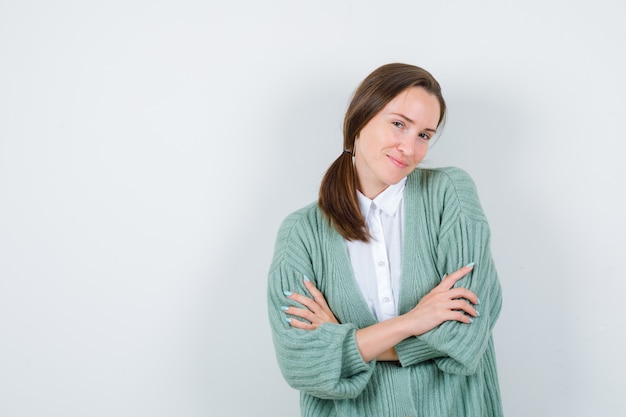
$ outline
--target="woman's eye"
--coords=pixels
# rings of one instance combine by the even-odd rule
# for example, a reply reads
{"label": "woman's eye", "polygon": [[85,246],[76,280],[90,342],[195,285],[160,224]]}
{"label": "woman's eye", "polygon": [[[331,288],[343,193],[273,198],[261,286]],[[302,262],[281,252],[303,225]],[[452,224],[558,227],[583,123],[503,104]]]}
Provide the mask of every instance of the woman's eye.
{"label": "woman's eye", "polygon": [[430,135],[426,133],[423,133],[419,134],[419,137],[425,140],[429,140],[430,139]]}
{"label": "woman's eye", "polygon": [[405,127],[404,126],[404,123],[397,121],[395,121],[391,123],[396,127],[401,128]]}

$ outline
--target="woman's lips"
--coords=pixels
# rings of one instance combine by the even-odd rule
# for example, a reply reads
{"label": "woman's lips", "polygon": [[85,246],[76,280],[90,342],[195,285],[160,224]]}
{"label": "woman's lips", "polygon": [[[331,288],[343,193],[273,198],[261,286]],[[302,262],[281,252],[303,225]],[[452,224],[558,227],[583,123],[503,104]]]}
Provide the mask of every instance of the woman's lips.
{"label": "woman's lips", "polygon": [[387,155],[393,164],[400,168],[404,168],[408,166],[408,163],[407,163],[400,159],[394,158],[393,156],[389,155]]}

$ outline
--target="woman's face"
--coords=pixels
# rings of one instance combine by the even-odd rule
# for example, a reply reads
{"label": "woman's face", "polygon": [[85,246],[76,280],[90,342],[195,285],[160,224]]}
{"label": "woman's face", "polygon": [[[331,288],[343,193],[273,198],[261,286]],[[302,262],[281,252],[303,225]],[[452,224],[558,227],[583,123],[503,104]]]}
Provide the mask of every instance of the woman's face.
{"label": "woman's face", "polygon": [[399,94],[368,122],[360,132],[355,141],[354,154],[354,161],[360,185],[359,190],[370,199],[374,198],[390,185],[395,184],[414,170],[424,157],[428,149],[429,140],[434,136],[440,118],[440,107],[438,99],[421,87],[411,87]]}

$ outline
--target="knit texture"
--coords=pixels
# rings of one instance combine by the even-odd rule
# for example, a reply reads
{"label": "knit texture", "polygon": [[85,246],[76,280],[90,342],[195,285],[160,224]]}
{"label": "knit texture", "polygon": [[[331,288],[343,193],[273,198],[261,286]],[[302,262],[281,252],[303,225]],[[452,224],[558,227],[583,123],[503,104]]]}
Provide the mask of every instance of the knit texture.
{"label": "knit texture", "polygon": [[[344,238],[327,222],[316,202],[288,216],[280,227],[268,279],[268,308],[277,360],[283,375],[289,385],[300,391],[302,417],[337,416],[368,417],[501,417],[502,413],[492,334],[492,330],[501,309],[501,289],[490,252],[490,232],[472,180],[465,172],[456,168],[417,169],[409,176],[404,194],[405,218],[401,286],[399,298],[399,315],[412,309],[420,299],[439,283],[443,275],[475,261],[474,269],[456,284],[474,291],[480,299],[479,316],[471,325],[449,321],[418,337],[411,337],[395,346],[402,366],[384,362],[364,362],[358,350],[355,337],[356,330],[376,323],[376,319],[363,298],[353,274]],[[293,328],[286,321],[281,305],[298,305],[285,297],[284,290],[308,295],[303,283],[304,274],[310,278],[325,297],[340,324],[324,324],[312,332]]]}

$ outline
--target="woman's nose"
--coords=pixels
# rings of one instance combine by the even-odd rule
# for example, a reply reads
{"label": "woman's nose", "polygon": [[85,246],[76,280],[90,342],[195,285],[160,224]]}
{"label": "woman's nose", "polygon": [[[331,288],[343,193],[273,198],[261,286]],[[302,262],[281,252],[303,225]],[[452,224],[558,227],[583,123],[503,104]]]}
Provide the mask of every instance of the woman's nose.
{"label": "woman's nose", "polygon": [[398,145],[398,150],[402,152],[405,155],[409,156],[413,155],[414,151],[414,149],[415,141],[410,138],[406,137],[402,139],[401,139]]}

